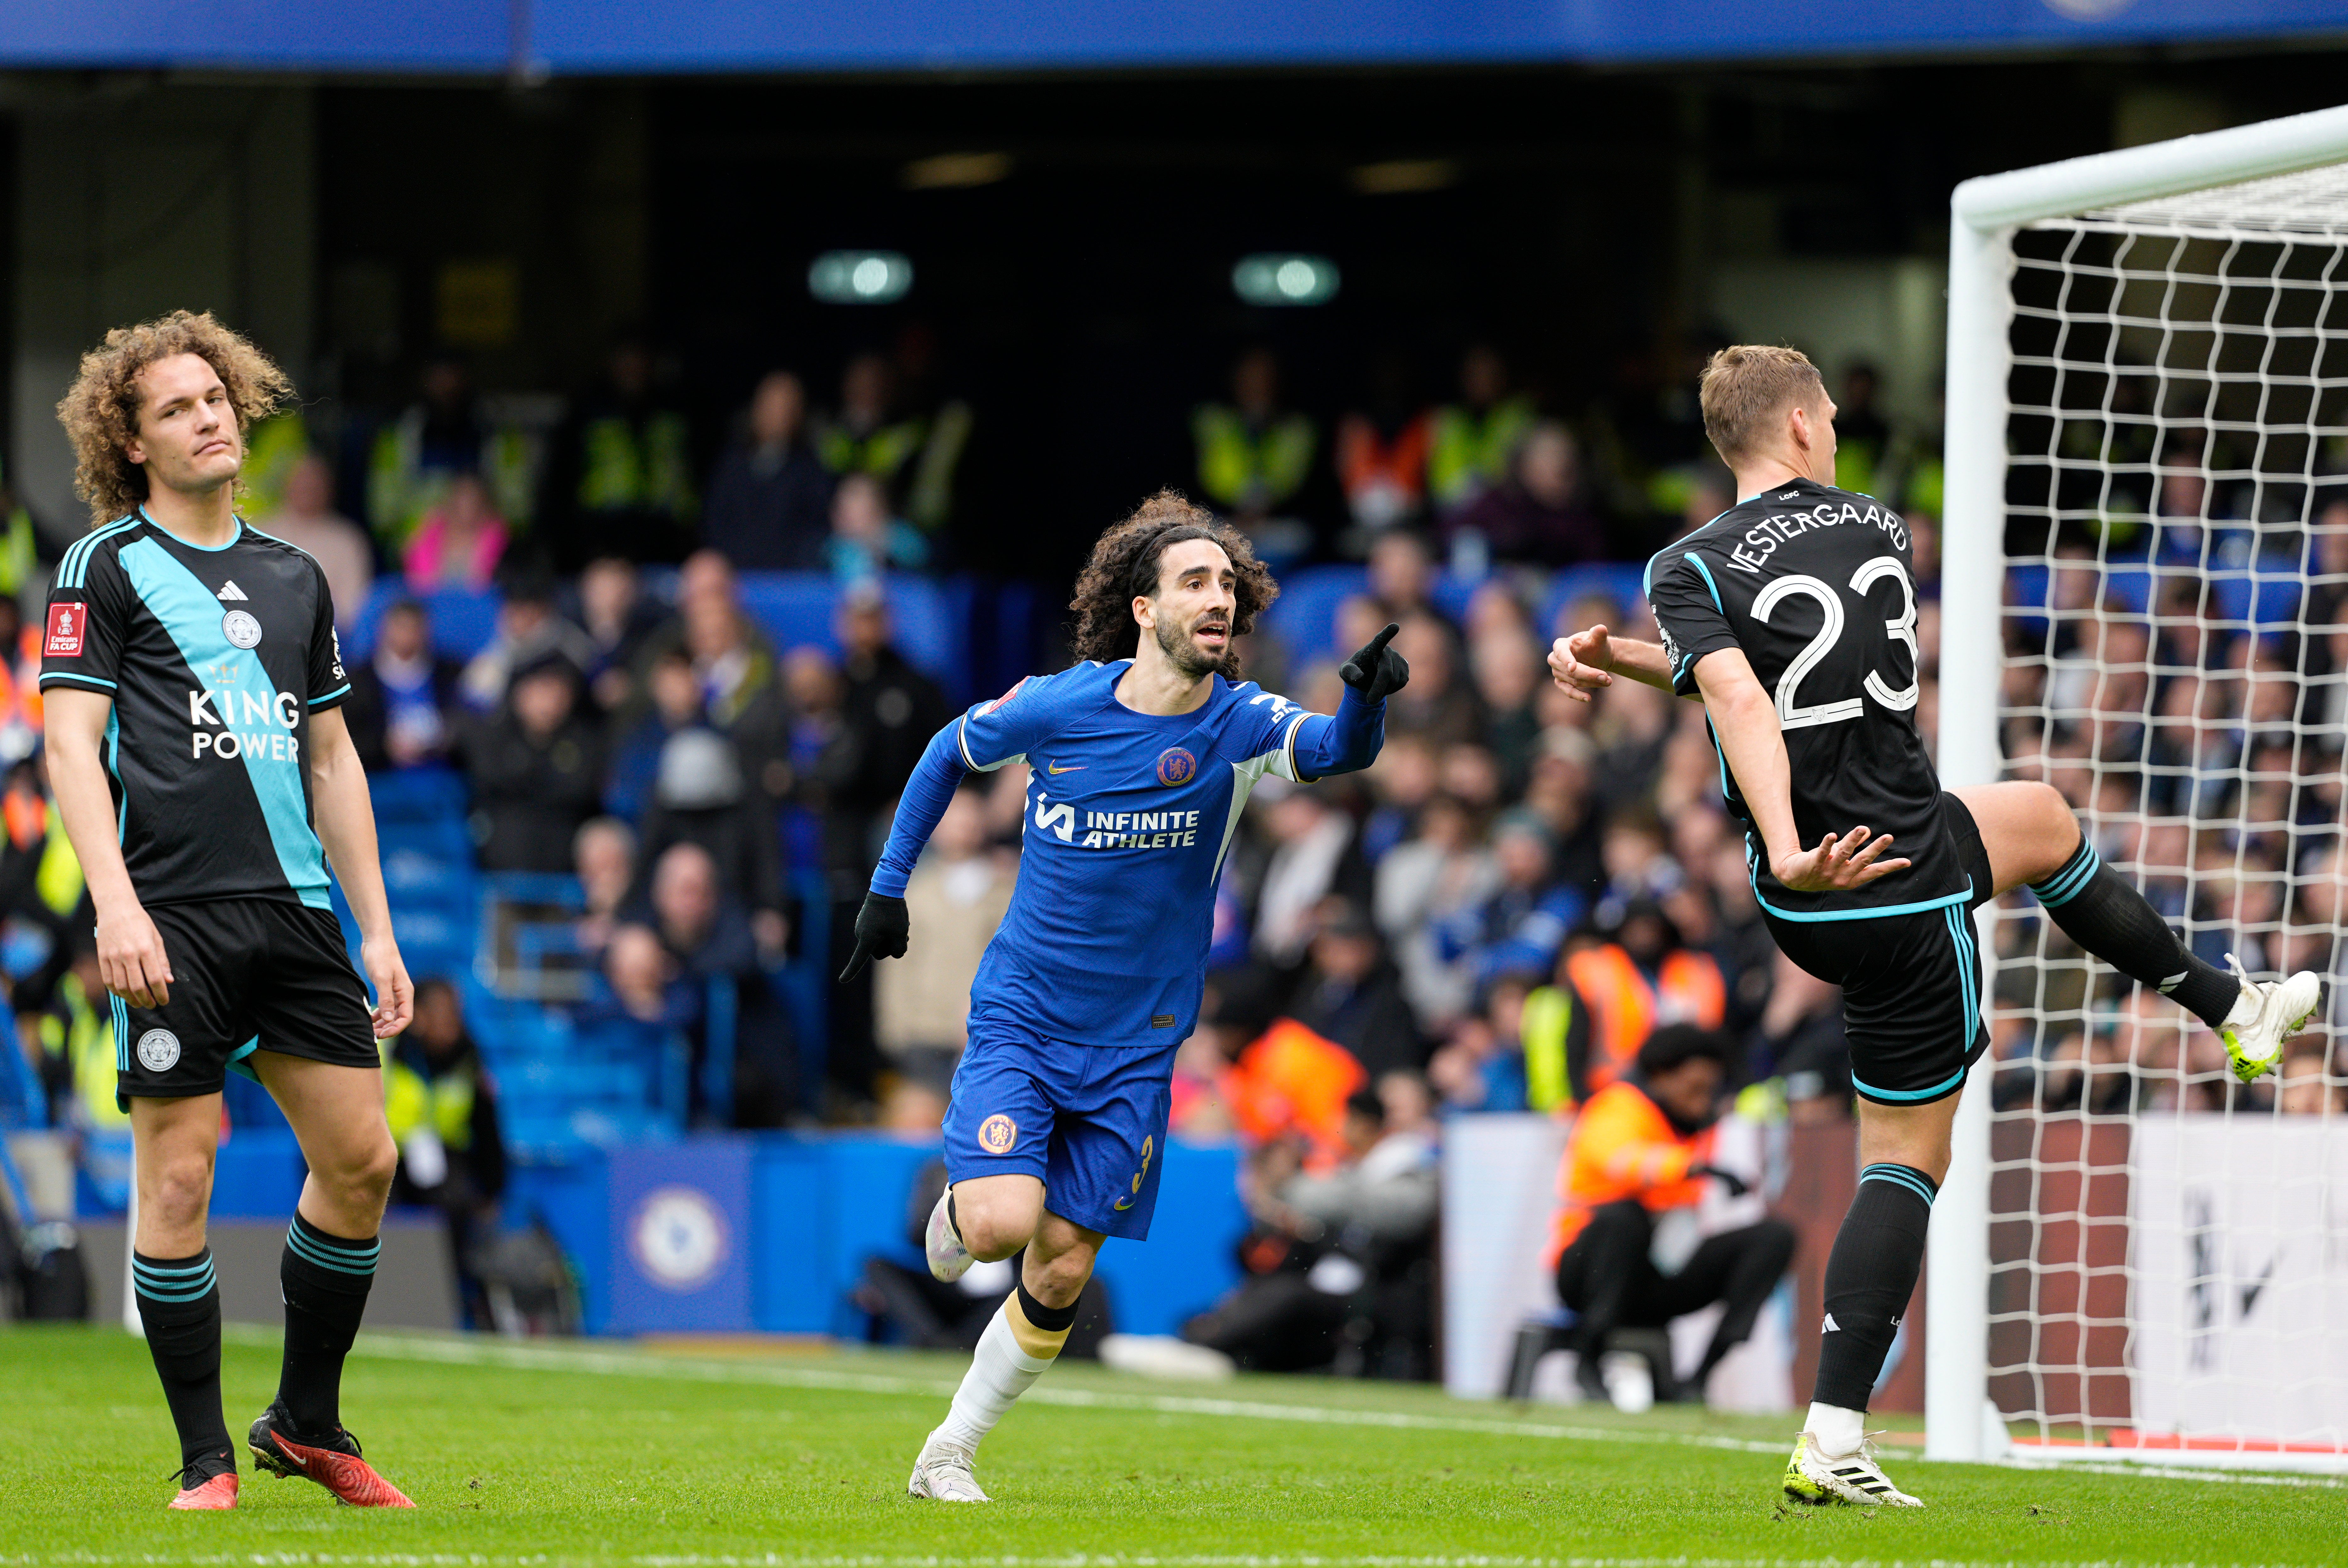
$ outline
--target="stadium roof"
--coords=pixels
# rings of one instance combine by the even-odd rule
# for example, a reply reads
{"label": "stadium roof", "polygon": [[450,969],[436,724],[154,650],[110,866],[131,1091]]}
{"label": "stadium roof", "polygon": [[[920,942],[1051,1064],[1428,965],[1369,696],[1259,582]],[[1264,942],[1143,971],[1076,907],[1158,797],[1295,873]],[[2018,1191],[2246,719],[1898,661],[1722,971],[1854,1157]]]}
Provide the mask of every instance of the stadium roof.
{"label": "stadium roof", "polygon": [[1624,63],[2032,49],[2348,36],[2348,0],[401,0],[365,6],[340,0],[253,0],[192,9],[160,0],[0,0],[0,67],[229,69],[533,75],[1505,63]]}

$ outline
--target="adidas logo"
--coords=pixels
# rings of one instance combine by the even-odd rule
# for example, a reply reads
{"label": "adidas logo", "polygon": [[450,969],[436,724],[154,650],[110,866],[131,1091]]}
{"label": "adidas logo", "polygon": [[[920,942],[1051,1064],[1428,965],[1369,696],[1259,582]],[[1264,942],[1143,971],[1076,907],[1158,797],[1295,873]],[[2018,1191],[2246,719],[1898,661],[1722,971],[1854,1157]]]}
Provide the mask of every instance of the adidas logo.
{"label": "adidas logo", "polygon": [[2157,990],[2163,995],[2169,995],[2187,976],[2188,972],[2180,972],[2162,979],[2158,984]]}
{"label": "adidas logo", "polygon": [[1832,1314],[1828,1313],[1825,1316],[1821,1332],[1833,1332],[1839,1331],[1839,1326],[1836,1321]]}
{"label": "adidas logo", "polygon": [[231,580],[220,590],[217,597],[221,602],[248,602],[250,597]]}

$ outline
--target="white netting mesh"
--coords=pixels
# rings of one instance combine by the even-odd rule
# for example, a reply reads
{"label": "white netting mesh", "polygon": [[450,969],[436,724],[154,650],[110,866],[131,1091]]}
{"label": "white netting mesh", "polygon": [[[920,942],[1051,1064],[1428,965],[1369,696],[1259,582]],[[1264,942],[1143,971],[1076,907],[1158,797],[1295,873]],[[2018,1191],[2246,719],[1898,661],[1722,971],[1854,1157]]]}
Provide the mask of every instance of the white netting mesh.
{"label": "white netting mesh", "polygon": [[[2131,876],[2206,959],[2235,954],[2254,975],[2312,967],[2340,995],[2343,732],[2348,724],[2348,170],[2330,168],[2035,224],[2014,235],[2003,675],[2000,707],[2004,777],[2051,781],[2080,812],[2106,862]],[[2239,1088],[2214,1033],[2080,953],[2023,892],[2002,901],[1994,918],[1990,1367],[1993,1398],[2038,1439],[2176,1447],[2185,1453],[2282,1444],[2348,1460],[2348,1069],[2334,1010],[2287,1054],[2285,1074]]]}

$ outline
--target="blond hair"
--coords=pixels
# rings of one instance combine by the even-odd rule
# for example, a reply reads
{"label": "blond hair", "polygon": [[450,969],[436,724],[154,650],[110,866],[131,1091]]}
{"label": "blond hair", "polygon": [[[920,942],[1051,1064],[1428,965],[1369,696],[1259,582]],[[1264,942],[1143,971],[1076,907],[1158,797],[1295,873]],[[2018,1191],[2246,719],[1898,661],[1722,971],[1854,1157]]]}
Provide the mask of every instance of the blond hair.
{"label": "blond hair", "polygon": [[158,360],[191,353],[208,362],[224,385],[242,438],[291,397],[294,389],[286,374],[249,341],[209,315],[178,310],[154,320],[109,331],[101,346],[83,355],[76,379],[56,409],[77,453],[75,490],[90,506],[94,527],[133,512],[149,493],[146,470],[128,458],[127,446],[137,435],[140,396],[137,378]]}
{"label": "blond hair", "polygon": [[1815,366],[1798,350],[1782,346],[1736,345],[1718,350],[1705,366],[1700,383],[1700,404],[1705,434],[1724,461],[1733,466],[1769,438],[1773,420],[1795,406],[1814,407],[1825,397],[1822,379]]}

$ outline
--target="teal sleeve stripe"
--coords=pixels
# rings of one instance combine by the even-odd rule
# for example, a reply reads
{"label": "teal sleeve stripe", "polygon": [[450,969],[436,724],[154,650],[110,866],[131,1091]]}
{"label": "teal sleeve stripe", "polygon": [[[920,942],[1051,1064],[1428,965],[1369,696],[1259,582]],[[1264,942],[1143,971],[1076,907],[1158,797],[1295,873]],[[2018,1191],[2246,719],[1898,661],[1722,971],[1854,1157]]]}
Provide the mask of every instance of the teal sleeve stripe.
{"label": "teal sleeve stripe", "polygon": [[1945,908],[1970,902],[1973,889],[1969,877],[1966,891],[1941,898],[1890,906],[1805,913],[1782,910],[1760,898],[1756,875],[1754,879],[1756,901],[1765,911],[1776,918],[1799,923],[1813,923],[1881,918]]}
{"label": "teal sleeve stripe", "polygon": [[310,698],[309,705],[313,707],[345,696],[352,690],[351,684],[346,681],[344,685],[330,692]]}
{"label": "teal sleeve stripe", "polygon": [[[222,630],[222,612],[217,599],[184,565],[150,540],[126,547],[118,557],[141,600],[170,634],[191,671],[221,670],[225,684],[247,694],[273,693],[276,688],[255,653],[231,644]],[[288,885],[305,906],[330,908],[329,883],[322,848],[313,827],[299,760],[254,756],[259,748],[239,747],[239,757],[263,812],[279,863]],[[216,758],[194,766],[224,766]]]}
{"label": "teal sleeve stripe", "polygon": [[105,689],[110,692],[118,689],[117,683],[98,677],[83,676],[67,672],[44,672],[38,676],[37,685],[42,689],[46,689],[54,682],[69,682]]}
{"label": "teal sleeve stripe", "polygon": [[84,585],[89,559],[94,554],[97,545],[108,537],[135,526],[142,519],[136,513],[88,533],[70,546],[59,567],[57,587],[79,588]]}
{"label": "teal sleeve stripe", "polygon": [[1908,1168],[1892,1165],[1878,1165],[1868,1168],[1859,1178],[1862,1183],[1870,1181],[1887,1181],[1905,1188],[1916,1193],[1929,1206],[1933,1203],[1936,1194],[1924,1179]]}
{"label": "teal sleeve stripe", "polygon": [[1725,605],[1715,583],[1707,566],[1700,555],[1692,551],[1684,557],[1701,574],[1717,610],[1725,615]]}
{"label": "teal sleeve stripe", "polygon": [[[107,746],[107,767],[118,783],[121,781],[119,760],[120,731],[120,709],[118,705],[108,711],[106,735]],[[126,786],[118,805],[118,844],[127,843],[127,815],[129,796]]]}

